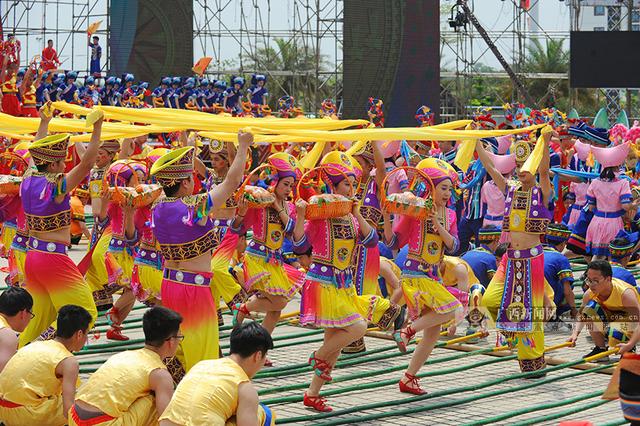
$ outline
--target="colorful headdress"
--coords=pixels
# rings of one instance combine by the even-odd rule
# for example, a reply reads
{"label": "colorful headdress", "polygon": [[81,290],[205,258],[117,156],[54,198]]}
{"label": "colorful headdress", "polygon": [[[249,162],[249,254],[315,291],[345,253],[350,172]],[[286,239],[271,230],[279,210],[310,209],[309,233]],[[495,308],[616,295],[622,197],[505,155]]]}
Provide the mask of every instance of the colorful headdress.
{"label": "colorful headdress", "polygon": [[144,164],[137,161],[123,160],[118,160],[111,165],[107,171],[108,181],[111,186],[127,186],[129,180],[132,176],[134,172],[141,171],[146,178],[147,172],[147,168]]}
{"label": "colorful headdress", "polygon": [[531,145],[526,141],[521,140],[514,143],[512,147],[512,152],[515,156],[515,160],[518,165],[522,165],[527,159],[531,153]]}
{"label": "colorful headdress", "polygon": [[624,141],[627,141],[633,144],[638,144],[640,141],[640,126],[638,121],[636,120],[631,128],[629,128],[624,138]]}
{"label": "colorful headdress", "polygon": [[328,166],[323,171],[323,177],[327,178],[334,187],[347,176],[351,175],[358,178],[358,168],[357,161],[350,155],[344,152],[332,151],[323,157],[320,163],[321,166]]}
{"label": "colorful headdress", "polygon": [[151,169],[151,175],[155,177],[159,183],[165,186],[172,186],[182,180],[189,178],[194,173],[194,162],[195,148],[191,147],[184,147],[169,152],[158,159],[153,165]]}
{"label": "colorful headdress", "polygon": [[296,181],[300,178],[302,174],[297,161],[291,154],[280,152],[269,156],[267,160],[272,169],[271,178],[275,180],[279,180],[288,177],[293,177]]}
{"label": "colorful headdress", "polygon": [[337,108],[332,99],[324,99],[321,105],[321,114],[324,116],[329,116],[337,113]]}
{"label": "colorful headdress", "polygon": [[609,137],[612,142],[617,145],[622,143],[624,141],[629,130],[624,124],[617,123],[610,129],[609,133]]}
{"label": "colorful headdress", "polygon": [[478,234],[478,241],[482,243],[490,243],[499,240],[501,236],[502,231],[500,227],[494,226],[490,226],[488,227],[484,227],[479,229]]}
{"label": "colorful headdress", "polygon": [[584,137],[589,140],[602,145],[606,146],[610,144],[609,135],[609,131],[604,128],[596,128],[585,126],[584,132],[585,132]]}
{"label": "colorful headdress", "polygon": [[545,236],[545,241],[550,244],[557,245],[566,242],[569,238],[571,234],[571,230],[567,226],[563,224],[558,224],[552,223],[547,226],[547,232]]}
{"label": "colorful headdress", "polygon": [[384,127],[384,121],[383,100],[371,97],[368,100],[368,104],[367,113],[371,122],[377,127]]}
{"label": "colorful headdress", "polygon": [[41,165],[67,159],[67,151],[70,134],[66,133],[62,133],[60,134],[51,135],[33,142],[29,147],[29,151],[36,165]]}
{"label": "colorful headdress", "polygon": [[603,168],[612,167],[616,167],[622,165],[627,157],[630,147],[630,143],[623,143],[623,144],[608,148],[591,146],[591,150],[596,160],[600,163]]}
{"label": "colorful headdress", "polygon": [[29,149],[31,142],[27,141],[23,141],[16,144],[13,148],[13,150],[14,154],[18,155],[24,159],[28,162],[31,156]]}
{"label": "colorful headdress", "polygon": [[209,150],[211,154],[215,154],[228,158],[228,151],[225,142],[215,139],[211,139],[210,142],[209,146]]}
{"label": "colorful headdress", "polygon": [[372,163],[374,158],[372,145],[370,141],[365,141],[361,140],[353,144],[353,145],[345,152],[351,156],[361,156],[368,160]]}
{"label": "colorful headdress", "polygon": [[291,96],[287,95],[283,96],[278,99],[278,108],[281,113],[287,113],[294,107],[295,103],[295,98]]}
{"label": "colorful headdress", "polygon": [[114,139],[110,139],[112,140],[106,140],[101,143],[100,148],[112,154],[114,154],[118,152],[121,148],[119,141]]}
{"label": "colorful headdress", "polygon": [[416,120],[418,121],[419,127],[432,126],[435,122],[435,115],[428,106],[423,105],[417,109],[415,116]]}
{"label": "colorful headdress", "polygon": [[266,75],[260,74],[253,74],[251,80],[251,84],[256,85],[257,85],[258,81],[263,81],[266,83],[267,78]]}
{"label": "colorful headdress", "polygon": [[611,257],[615,260],[619,260],[623,258],[632,254],[633,250],[637,243],[640,236],[638,232],[630,233],[623,230],[620,230],[615,239],[610,242],[609,246],[609,250]]}
{"label": "colorful headdress", "polygon": [[498,127],[502,129],[509,125],[515,128],[523,127],[529,123],[526,123],[527,115],[524,105],[519,103],[510,104],[508,103],[503,105],[503,109],[505,110],[505,122],[500,124]]}
{"label": "colorful headdress", "polygon": [[435,186],[448,178],[453,184],[457,184],[458,180],[458,175],[454,168],[446,162],[442,160],[434,158],[426,158],[418,163],[416,167],[417,168],[427,174]]}
{"label": "colorful headdress", "polygon": [[585,131],[588,126],[583,122],[578,120],[575,124],[569,127],[568,132],[569,134],[578,137],[583,138],[587,137]]}
{"label": "colorful headdress", "polygon": [[486,129],[494,129],[496,126],[496,121],[493,119],[489,109],[477,109],[473,115],[473,120],[479,124],[481,128]]}

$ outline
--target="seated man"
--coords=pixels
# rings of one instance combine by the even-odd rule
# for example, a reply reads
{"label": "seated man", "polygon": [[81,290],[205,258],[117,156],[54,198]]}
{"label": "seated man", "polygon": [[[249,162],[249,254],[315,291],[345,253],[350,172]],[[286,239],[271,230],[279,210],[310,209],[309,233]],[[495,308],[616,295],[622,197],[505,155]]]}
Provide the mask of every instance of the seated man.
{"label": "seated man", "polygon": [[626,268],[631,256],[635,250],[638,239],[638,233],[633,233],[629,234],[621,230],[617,237],[609,244],[610,262],[612,269],[612,276],[625,282],[635,287],[637,283],[634,275],[628,270]]}
{"label": "seated man", "polygon": [[566,247],[566,243],[571,234],[571,232],[565,224],[549,224],[547,233],[544,237],[544,272],[545,278],[553,290],[554,294],[553,297],[556,310],[554,318],[545,325],[545,332],[554,331],[567,332],[571,330],[570,326],[560,321],[559,316],[568,311],[573,319],[577,316],[577,312],[572,285],[574,281],[572,269],[568,259],[562,253]]}
{"label": "seated man", "polygon": [[262,368],[269,350],[273,348],[273,341],[267,330],[255,322],[245,322],[233,330],[230,336],[230,354],[228,358],[200,361],[186,374],[178,386],[167,408],[160,418],[160,426],[223,426],[231,421],[240,426],[271,425],[275,420],[270,410],[265,406],[259,405],[257,392],[250,379]]}
{"label": "seated man", "polygon": [[482,286],[486,288],[493,277],[497,268],[497,263],[500,259],[496,259],[496,251],[499,245],[499,241],[501,236],[501,229],[493,225],[489,225],[478,230],[478,238],[479,246],[474,249],[467,252],[461,257],[471,268]]}
{"label": "seated man", "polygon": [[[609,347],[619,346],[622,353],[632,350],[640,339],[640,294],[634,286],[612,277],[612,270],[610,265],[607,261],[597,260],[591,262],[588,266],[585,282],[588,288],[583,297],[583,306],[581,310],[581,319],[574,331],[569,341],[575,342],[586,322],[590,324],[589,332],[595,344],[593,349],[586,357],[598,354],[607,351],[607,339]],[[609,357],[599,358],[598,362],[607,362]]]}
{"label": "seated man", "polygon": [[72,352],[79,351],[85,345],[92,316],[85,308],[73,305],[64,305],[58,312],[56,337],[52,340],[34,342],[20,349],[9,361],[0,375],[0,417],[5,426],[39,425],[60,426],[67,424],[67,412],[73,403],[78,380],[79,364]]}
{"label": "seated man", "polygon": [[17,333],[22,332],[26,327],[33,316],[31,311],[33,307],[33,298],[25,289],[17,287],[10,287],[0,295],[0,372],[2,371],[9,360],[17,352],[18,342]]}
{"label": "seated man", "polygon": [[69,413],[69,425],[85,426],[94,425],[135,425],[139,426],[157,424],[158,415],[163,412],[170,400],[173,393],[173,379],[162,360],[174,356],[182,337],[178,331],[183,318],[177,313],[167,308],[156,306],[144,313],[143,320],[143,329],[145,337],[145,348],[122,352],[111,357],[99,368],[79,390],[74,404]]}

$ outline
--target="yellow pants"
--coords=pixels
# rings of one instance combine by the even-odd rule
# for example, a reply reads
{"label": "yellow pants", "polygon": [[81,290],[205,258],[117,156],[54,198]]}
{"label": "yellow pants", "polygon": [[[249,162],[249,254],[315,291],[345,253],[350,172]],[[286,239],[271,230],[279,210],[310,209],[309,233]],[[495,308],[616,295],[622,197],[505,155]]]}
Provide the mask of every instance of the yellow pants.
{"label": "yellow pants", "polygon": [[64,416],[63,411],[63,402],[62,395],[47,399],[43,399],[41,404],[37,406],[23,406],[12,408],[0,407],[0,420],[6,426],[60,426],[67,425],[67,420]]}
{"label": "yellow pants", "polygon": [[[137,399],[122,416],[112,420],[100,423],[95,426],[150,426],[158,423],[158,415],[156,409],[154,396],[149,395],[144,397]],[[82,422],[75,422],[72,417],[71,411],[70,409],[68,426],[83,426]]]}
{"label": "yellow pants", "polygon": [[[533,299],[536,321],[533,325],[533,330],[529,333],[518,333],[515,339],[515,345],[517,348],[517,354],[521,369],[523,372],[534,371],[545,367],[544,355],[544,330],[542,322],[543,315],[542,312],[544,305],[544,295],[541,294]],[[481,306],[485,308],[493,321],[496,321],[503,297],[505,288],[506,255],[493,278],[487,287],[485,292],[481,300]],[[545,279],[544,284],[544,293],[547,294],[550,290],[553,297],[553,291]]]}

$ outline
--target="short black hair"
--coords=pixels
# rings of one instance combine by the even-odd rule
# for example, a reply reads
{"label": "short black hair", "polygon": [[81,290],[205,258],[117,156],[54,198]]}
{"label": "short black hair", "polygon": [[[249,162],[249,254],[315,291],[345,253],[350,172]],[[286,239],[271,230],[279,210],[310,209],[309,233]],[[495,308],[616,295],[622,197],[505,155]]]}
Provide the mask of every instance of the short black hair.
{"label": "short black hair", "polygon": [[66,305],[61,307],[58,313],[57,319],[56,336],[62,338],[71,338],[78,330],[88,331],[90,323],[92,322],[92,316],[85,308],[75,305]]}
{"label": "short black hair", "polygon": [[230,354],[237,354],[243,358],[247,358],[257,352],[261,352],[264,357],[268,350],[273,349],[273,341],[268,331],[261,325],[254,321],[250,321],[242,324],[233,330],[230,335]]}
{"label": "short black hair", "polygon": [[48,44],[49,42],[53,43],[53,40],[52,39],[48,39],[47,42]]}
{"label": "short black hair", "polygon": [[95,40],[99,40],[99,38],[100,37],[96,36],[91,37]]}
{"label": "short black hair", "polygon": [[495,254],[497,257],[501,257],[507,252],[509,245],[509,243],[502,243],[496,248],[495,253]]}
{"label": "short black hair", "polygon": [[17,315],[20,311],[26,310],[30,311],[33,307],[33,299],[26,289],[18,287],[10,287],[1,294],[0,295],[0,313],[10,317]]}
{"label": "short black hair", "polygon": [[164,192],[167,197],[175,197],[178,192],[180,188],[180,182],[182,181],[179,181],[174,184],[170,186],[168,186],[162,185]]}
{"label": "short black hair", "polygon": [[143,318],[143,329],[145,337],[145,344],[153,346],[160,346],[169,338],[177,335],[181,324],[183,320],[182,316],[178,313],[168,308],[160,306],[155,306],[144,313]]}
{"label": "short black hair", "polygon": [[587,267],[587,271],[592,270],[599,271],[605,278],[612,277],[612,268],[609,262],[605,260],[594,260],[589,263]]}
{"label": "short black hair", "polygon": [[44,163],[42,164],[36,164],[36,169],[39,171],[37,172],[43,173],[47,172],[48,165],[51,163]]}

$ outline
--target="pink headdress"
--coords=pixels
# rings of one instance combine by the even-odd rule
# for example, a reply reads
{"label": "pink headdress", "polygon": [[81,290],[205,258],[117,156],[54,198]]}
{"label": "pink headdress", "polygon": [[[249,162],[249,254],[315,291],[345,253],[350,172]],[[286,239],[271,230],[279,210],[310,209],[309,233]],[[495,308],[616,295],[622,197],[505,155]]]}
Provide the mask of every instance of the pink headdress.
{"label": "pink headdress", "polygon": [[512,142],[512,135],[503,135],[505,136],[500,136],[496,138],[496,139],[498,143],[497,149],[497,153],[501,155],[506,154],[510,147]]}
{"label": "pink headdress", "polygon": [[623,144],[608,148],[598,147],[592,146],[591,149],[593,153],[596,160],[601,164],[603,168],[621,166],[619,165],[623,164],[628,154],[630,148],[630,144],[628,142]]}
{"label": "pink headdress", "polygon": [[578,156],[579,160],[584,161],[586,161],[589,155],[591,148],[591,146],[578,140],[574,143],[574,148]]}
{"label": "pink headdress", "polygon": [[401,142],[400,140],[393,140],[389,141],[382,142],[381,149],[384,159],[393,157],[398,154],[400,148]]}
{"label": "pink headdress", "polygon": [[511,174],[516,167],[516,158],[515,154],[503,155],[499,155],[487,152],[493,164],[497,171],[503,175]]}

